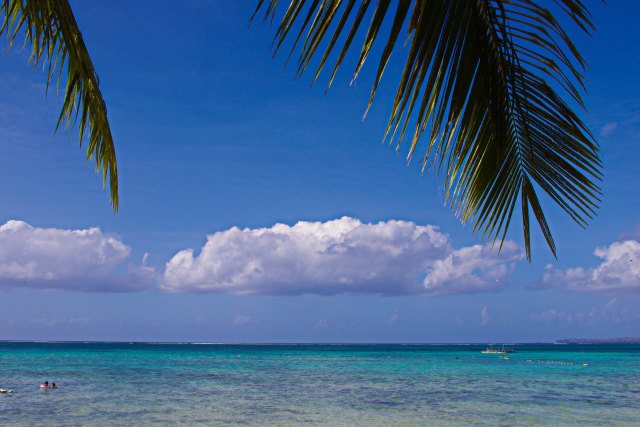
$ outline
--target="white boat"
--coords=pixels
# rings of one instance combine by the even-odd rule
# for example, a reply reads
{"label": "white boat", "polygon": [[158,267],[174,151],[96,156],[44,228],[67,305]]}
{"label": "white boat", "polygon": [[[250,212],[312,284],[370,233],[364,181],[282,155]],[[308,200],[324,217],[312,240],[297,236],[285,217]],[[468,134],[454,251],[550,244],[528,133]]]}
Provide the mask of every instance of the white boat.
{"label": "white boat", "polygon": [[493,345],[489,345],[486,349],[482,351],[482,353],[487,354],[498,354],[511,353],[515,353],[515,351],[512,347],[510,348],[509,348],[504,345],[503,344],[501,348],[493,348]]}

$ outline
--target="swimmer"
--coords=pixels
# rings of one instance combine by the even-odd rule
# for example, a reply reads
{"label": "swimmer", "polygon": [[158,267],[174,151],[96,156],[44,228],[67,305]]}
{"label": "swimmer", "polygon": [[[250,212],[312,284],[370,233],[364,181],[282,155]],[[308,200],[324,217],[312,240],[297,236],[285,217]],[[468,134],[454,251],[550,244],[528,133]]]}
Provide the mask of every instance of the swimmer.
{"label": "swimmer", "polygon": [[47,389],[51,388],[51,387],[48,382],[49,381],[45,381],[45,383],[40,385],[40,388],[43,389]]}
{"label": "swimmer", "polygon": [[57,387],[55,383],[52,383],[51,388],[53,389],[57,389]]}

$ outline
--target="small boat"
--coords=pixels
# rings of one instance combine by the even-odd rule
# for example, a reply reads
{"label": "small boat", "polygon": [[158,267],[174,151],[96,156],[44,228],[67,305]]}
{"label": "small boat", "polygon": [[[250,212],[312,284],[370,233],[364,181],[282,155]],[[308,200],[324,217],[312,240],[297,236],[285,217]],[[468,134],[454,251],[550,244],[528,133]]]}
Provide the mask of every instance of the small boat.
{"label": "small boat", "polygon": [[512,348],[507,347],[503,344],[501,348],[493,348],[493,345],[489,345],[486,349],[482,351],[482,353],[487,354],[500,354],[511,353],[515,353],[515,350],[511,347]]}

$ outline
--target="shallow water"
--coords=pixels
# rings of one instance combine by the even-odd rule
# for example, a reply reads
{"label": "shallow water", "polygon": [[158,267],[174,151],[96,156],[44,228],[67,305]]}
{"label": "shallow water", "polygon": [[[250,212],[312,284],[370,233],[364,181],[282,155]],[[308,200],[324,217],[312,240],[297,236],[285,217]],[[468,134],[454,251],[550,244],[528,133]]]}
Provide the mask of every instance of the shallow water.
{"label": "shallow water", "polygon": [[[514,355],[480,354],[484,346],[472,345],[221,345],[122,343],[22,343],[0,342],[0,387],[14,389],[13,394],[0,395],[0,425],[31,424],[232,424],[264,425],[321,424],[334,425],[445,424],[640,424],[640,345],[516,345]],[[46,380],[57,383],[58,390],[40,390],[38,385]]]}

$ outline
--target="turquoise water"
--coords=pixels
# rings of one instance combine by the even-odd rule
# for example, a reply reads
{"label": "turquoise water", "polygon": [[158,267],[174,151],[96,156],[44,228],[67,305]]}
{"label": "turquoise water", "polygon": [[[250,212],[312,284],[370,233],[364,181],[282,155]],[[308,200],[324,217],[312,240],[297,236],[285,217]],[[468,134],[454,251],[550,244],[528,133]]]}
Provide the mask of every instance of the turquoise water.
{"label": "turquoise water", "polygon": [[[481,355],[482,345],[224,345],[121,343],[24,343],[0,342],[0,388],[13,388],[13,394],[0,394],[0,425],[33,424],[226,424],[273,425],[324,424],[328,425],[449,424],[590,424],[640,425],[640,345],[515,345],[516,353],[505,355]],[[46,380],[57,383],[59,390],[40,390],[38,385]]]}

